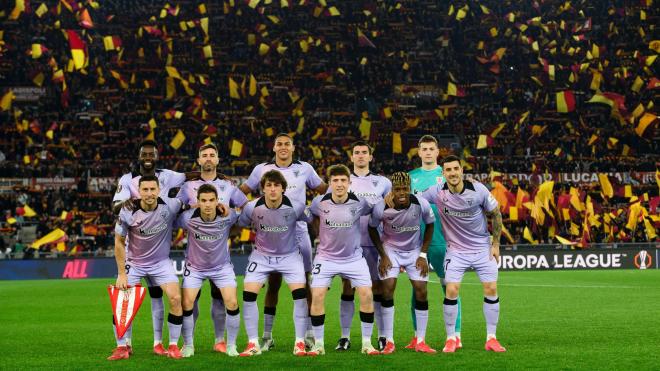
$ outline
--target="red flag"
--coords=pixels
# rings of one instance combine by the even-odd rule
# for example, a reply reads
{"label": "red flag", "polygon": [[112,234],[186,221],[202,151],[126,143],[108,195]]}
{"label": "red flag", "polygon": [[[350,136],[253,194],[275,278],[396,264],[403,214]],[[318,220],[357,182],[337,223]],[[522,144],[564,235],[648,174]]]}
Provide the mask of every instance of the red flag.
{"label": "red flag", "polygon": [[121,290],[113,285],[108,285],[108,292],[110,297],[116,328],[118,338],[122,338],[131,324],[141,305],[145,297],[146,289],[139,284],[134,286],[128,286],[126,290]]}
{"label": "red flag", "polygon": [[660,88],[660,79],[656,78],[657,77],[652,77],[646,87],[647,90],[651,90],[653,89]]}
{"label": "red flag", "polygon": [[81,39],[77,32],[73,30],[67,30],[68,39],[75,68],[77,69],[81,69],[85,66],[87,59],[87,50],[85,42]]}

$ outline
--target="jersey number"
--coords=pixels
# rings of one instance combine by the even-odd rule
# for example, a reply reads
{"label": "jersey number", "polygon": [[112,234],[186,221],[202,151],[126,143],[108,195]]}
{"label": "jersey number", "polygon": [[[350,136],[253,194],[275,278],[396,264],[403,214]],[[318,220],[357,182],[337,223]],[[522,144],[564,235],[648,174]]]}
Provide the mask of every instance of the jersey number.
{"label": "jersey number", "polygon": [[125,267],[126,274],[128,275],[130,270],[130,265],[126,264]]}
{"label": "jersey number", "polygon": [[316,264],[314,267],[313,272],[311,273],[315,274],[319,274],[320,272],[321,266],[323,265],[319,264]]}
{"label": "jersey number", "polygon": [[445,262],[445,272],[447,272],[449,263],[450,263],[451,259],[446,259]]}
{"label": "jersey number", "polygon": [[251,262],[248,267],[247,270],[249,272],[254,272],[257,266],[257,263],[255,262]]}

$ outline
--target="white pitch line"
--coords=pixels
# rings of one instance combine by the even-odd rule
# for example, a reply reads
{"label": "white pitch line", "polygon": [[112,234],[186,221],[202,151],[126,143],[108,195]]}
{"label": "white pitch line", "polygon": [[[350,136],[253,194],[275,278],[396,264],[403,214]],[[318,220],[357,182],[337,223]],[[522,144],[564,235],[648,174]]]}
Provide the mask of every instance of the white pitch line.
{"label": "white pitch line", "polygon": [[[645,287],[639,286],[620,286],[598,285],[562,285],[540,284],[514,284],[498,283],[498,286],[526,287],[539,287],[562,288],[595,288],[618,289],[642,289]],[[481,283],[461,283],[461,285],[476,285],[481,286]],[[427,281],[430,283],[440,284],[440,281],[432,280]]]}

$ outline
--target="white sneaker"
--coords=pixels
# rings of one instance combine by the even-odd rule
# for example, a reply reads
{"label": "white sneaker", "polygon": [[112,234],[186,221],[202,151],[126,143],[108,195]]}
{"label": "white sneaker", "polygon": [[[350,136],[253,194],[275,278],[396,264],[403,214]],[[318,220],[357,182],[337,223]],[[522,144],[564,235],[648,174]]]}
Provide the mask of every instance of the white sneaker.
{"label": "white sneaker", "polygon": [[268,351],[275,347],[275,343],[273,338],[262,338],[259,345],[262,352]]}
{"label": "white sneaker", "polygon": [[239,353],[237,351],[237,347],[234,343],[233,345],[227,345],[227,349],[226,354],[231,357],[235,357],[239,356]]}
{"label": "white sneaker", "polygon": [[367,344],[363,344],[363,345],[361,349],[361,353],[369,355],[378,355],[381,353],[376,349],[369,343]]}
{"label": "white sneaker", "polygon": [[184,358],[192,357],[194,354],[194,348],[193,346],[189,346],[184,344],[184,345],[181,350],[181,353]]}

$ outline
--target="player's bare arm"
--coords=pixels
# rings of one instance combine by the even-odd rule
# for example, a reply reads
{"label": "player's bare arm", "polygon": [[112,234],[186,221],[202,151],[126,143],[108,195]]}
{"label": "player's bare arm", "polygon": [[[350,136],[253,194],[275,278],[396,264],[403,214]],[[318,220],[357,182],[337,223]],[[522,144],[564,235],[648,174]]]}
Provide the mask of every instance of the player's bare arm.
{"label": "player's bare arm", "polygon": [[421,277],[426,277],[429,271],[428,260],[426,256],[428,249],[433,237],[434,227],[434,223],[426,224],[423,239],[420,255],[417,259],[416,264],[417,269],[420,270]]}
{"label": "player's bare arm", "polygon": [[252,191],[249,186],[245,183],[244,183],[240,185],[239,188],[245,195],[249,195]]}
{"label": "player's bare arm", "polygon": [[318,187],[314,188],[314,191],[318,193],[316,194],[325,194],[328,188],[328,184],[323,181],[322,181],[320,185]]}
{"label": "player's bare arm", "polygon": [[502,229],[502,216],[498,206],[490,212],[486,212],[486,215],[491,219],[492,227],[492,234],[491,255],[499,264],[500,250],[500,240]]}
{"label": "player's bare arm", "polygon": [[125,237],[120,235],[117,232],[115,235],[115,258],[117,266],[117,275],[116,286],[120,289],[126,289],[127,285],[127,277],[125,269]]}
{"label": "player's bare arm", "polygon": [[385,276],[387,272],[392,266],[391,262],[388,256],[385,252],[377,229],[370,226],[368,228],[368,232],[371,239],[374,244],[377,251],[380,257],[379,268],[378,266],[379,273],[383,276]]}

